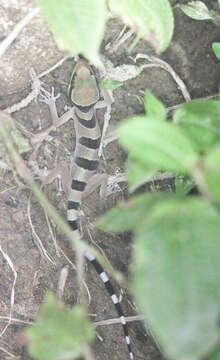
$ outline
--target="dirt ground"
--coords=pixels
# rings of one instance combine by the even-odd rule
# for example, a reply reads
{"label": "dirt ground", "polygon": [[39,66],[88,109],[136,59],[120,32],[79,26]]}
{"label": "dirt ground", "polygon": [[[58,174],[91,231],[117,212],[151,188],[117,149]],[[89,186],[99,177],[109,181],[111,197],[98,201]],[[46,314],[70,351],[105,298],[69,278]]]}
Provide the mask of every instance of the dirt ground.
{"label": "dirt ground", "polygon": [[[64,293],[64,300],[68,307],[78,303],[76,273],[69,261],[74,262],[74,255],[70,251],[68,242],[52,222],[51,229],[60,250],[56,252],[45,215],[37,200],[31,194],[29,189],[19,186],[18,178],[11,172],[0,168],[0,244],[3,250],[10,258],[17,273],[13,314],[14,320],[0,339],[0,360],[13,359],[31,359],[21,341],[22,331],[27,325],[19,321],[29,321],[36,317],[47,290],[56,291],[60,270],[65,264],[69,264],[69,273]],[[179,9],[175,9],[175,31],[172,42],[161,58],[171,66],[184,82],[192,99],[216,95],[218,91],[220,73],[219,63],[212,51],[212,42],[220,41],[220,30],[210,21],[195,21],[184,15]],[[38,74],[48,69],[64,56],[57,48],[46,24],[41,15],[37,15],[23,30],[0,60],[0,107],[3,109],[21,101],[31,90],[29,69],[33,67]],[[146,69],[137,77],[124,83],[124,85],[115,91],[115,101],[112,108],[111,122],[113,126],[127,116],[144,112],[143,97],[143,90],[149,88],[168,108],[185,101],[175,82],[168,72],[160,68],[154,67]],[[122,190],[104,201],[99,198],[98,192],[91,195],[85,202],[83,206],[82,226],[85,240],[89,241],[102,250],[114,268],[121,271],[127,276],[129,269],[132,236],[128,234],[113,236],[97,230],[92,224],[93,220],[115,204],[117,200],[126,196],[126,183]],[[51,133],[50,139],[43,141],[36,154],[36,164],[41,169],[52,169],[62,161],[70,164],[70,156],[74,148],[74,129],[71,121]],[[134,57],[139,53],[157,56],[150,45],[144,41],[140,41],[131,54],[126,53],[131,42],[131,38],[112,52],[113,45],[124,24],[114,18],[108,22],[101,52],[116,65],[133,63],[129,56]],[[128,360],[128,354],[120,324],[97,327],[97,336],[93,347],[96,360]],[[92,321],[99,321],[117,317],[112,303],[96,273],[88,264],[86,268],[86,281],[91,297],[89,308]],[[28,106],[13,114],[13,118],[30,133],[35,134],[52,124],[47,105],[33,100]],[[140,321],[129,322],[129,332],[135,359],[162,359],[163,357],[148,332]],[[1,39],[3,39],[34,5],[33,0],[0,0],[0,19]],[[53,86],[61,95],[58,101],[59,114],[63,113],[65,105],[69,105],[66,93],[72,69],[72,63],[66,60],[60,67],[50,73],[42,79],[48,91]],[[4,318],[9,315],[11,290],[14,276],[4,256],[0,252],[0,333],[6,324]],[[105,160],[101,163],[99,171],[114,175],[118,170],[123,171],[126,156],[117,143],[113,142],[105,148]],[[66,203],[66,196],[60,189],[58,180],[44,187],[44,193],[65,219]],[[121,289],[115,283],[116,291],[120,294],[123,311],[126,316],[137,315],[138,311],[126,289]],[[36,240],[32,229],[37,233],[54,264],[43,257],[36,245]],[[204,1],[211,9],[218,1]],[[31,150],[22,157],[27,161],[31,155]],[[174,5],[188,1],[171,1]]]}

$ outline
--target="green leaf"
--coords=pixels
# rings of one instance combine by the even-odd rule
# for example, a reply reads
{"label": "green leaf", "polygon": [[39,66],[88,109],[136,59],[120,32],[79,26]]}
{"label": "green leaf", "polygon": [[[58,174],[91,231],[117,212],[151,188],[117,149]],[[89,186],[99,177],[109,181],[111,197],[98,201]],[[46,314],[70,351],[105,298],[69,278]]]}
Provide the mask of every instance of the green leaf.
{"label": "green leaf", "polygon": [[175,184],[176,194],[180,196],[184,196],[188,194],[191,189],[195,186],[195,184],[189,177],[182,175],[180,175],[175,177]]}
{"label": "green leaf", "polygon": [[207,183],[209,191],[212,195],[213,197],[213,201],[217,201],[220,202],[220,169],[218,165],[220,162],[220,146],[218,145],[205,157],[204,162],[204,171],[203,169],[205,179]]}
{"label": "green leaf", "polygon": [[126,171],[128,180],[129,190],[130,190],[134,187],[135,187],[139,184],[145,179],[153,174],[152,169],[151,171],[150,166],[148,170],[146,164],[144,164],[137,158],[136,158],[130,153],[126,162]]}
{"label": "green leaf", "polygon": [[117,82],[123,82],[134,78],[138,76],[142,71],[141,67],[134,65],[128,64],[124,64],[114,67],[114,64],[108,59],[104,56],[102,54],[101,59],[105,69],[105,77]]}
{"label": "green leaf", "polygon": [[218,42],[216,42],[212,44],[212,47],[215,54],[218,59],[220,60],[220,43]]}
{"label": "green leaf", "polygon": [[79,306],[74,306],[71,310],[67,310],[62,303],[58,303],[54,295],[50,291],[47,295],[40,312],[33,326],[27,329],[26,332],[27,336],[31,343],[29,349],[32,357],[42,360],[70,360],[75,359],[82,354],[83,347],[86,341],[90,341],[94,339],[94,332],[92,327],[88,320],[84,310]]}
{"label": "green leaf", "polygon": [[18,151],[21,154],[27,152],[31,150],[31,147],[28,139],[24,137],[22,133],[18,130],[17,129],[13,129],[11,132],[11,135],[16,145],[17,145]]}
{"label": "green leaf", "polygon": [[147,117],[153,120],[157,120],[162,121],[166,119],[166,110],[162,102],[159,101],[150,91],[151,90],[146,90],[145,95],[145,111],[147,115]]}
{"label": "green leaf", "polygon": [[189,136],[195,147],[198,151],[206,151],[210,146],[214,145],[219,142],[220,138],[220,123],[219,119],[220,113],[220,102],[215,100],[198,99],[186,103],[181,106],[174,114],[173,118],[175,123]]}
{"label": "green leaf", "polygon": [[156,204],[146,215],[146,221],[139,225],[139,230],[135,232],[134,257],[132,276],[133,292],[136,296],[136,301],[141,312],[145,315],[146,321],[162,348],[170,359],[200,359],[215,346],[219,338],[219,328],[218,324],[220,288],[219,278],[220,268],[220,243],[219,238],[220,220],[219,213],[208,203],[196,197],[185,199],[171,199]]}
{"label": "green leaf", "polygon": [[210,12],[212,16],[212,22],[217,26],[219,26],[220,24],[220,13],[219,11],[215,11],[214,10],[210,11]]}
{"label": "green leaf", "polygon": [[152,211],[152,208],[162,201],[163,201],[171,196],[175,196],[173,194],[161,193],[152,193],[142,194],[137,196],[133,196],[130,200],[121,202],[117,206],[113,208],[97,220],[95,225],[104,231],[117,233],[118,232],[133,230],[138,230],[143,222],[145,223],[149,213]]}
{"label": "green leaf", "polygon": [[[7,130],[10,134],[11,135],[19,153],[22,154],[22,153],[30,151],[32,149],[31,147],[28,139],[24,137],[22,133],[17,129],[16,128],[15,124],[12,119],[8,114],[4,112],[0,112],[0,122],[5,124]],[[1,139],[1,130],[0,132],[0,141]]]}
{"label": "green leaf", "polygon": [[134,116],[122,122],[118,128],[118,132],[120,137],[119,141],[132,155],[132,157],[136,159],[144,166],[146,166],[146,171],[163,170],[183,173],[191,169],[197,160],[197,156],[190,142],[173,123],[161,122],[147,119],[145,116]]}
{"label": "green leaf", "polygon": [[212,17],[206,5],[201,1],[192,1],[185,5],[179,5],[179,6],[186,15],[196,20],[203,20],[212,19]]}
{"label": "green leaf", "polygon": [[219,360],[220,356],[220,345],[218,345],[207,357],[206,356],[204,360]]}
{"label": "green leaf", "polygon": [[109,4],[110,10],[118,15],[129,25],[134,27],[137,31],[139,36],[144,37],[153,45],[156,50],[160,52],[165,50],[168,46],[171,40],[173,34],[174,22],[172,11],[171,7],[168,0],[159,0],[155,1],[149,0],[109,0]]}
{"label": "green leaf", "polygon": [[103,78],[102,81],[102,87],[103,85],[104,89],[109,90],[114,90],[123,85],[123,83],[118,81],[113,80],[109,78]]}
{"label": "green leaf", "polygon": [[40,7],[48,22],[52,32],[58,45],[62,50],[66,50],[75,55],[76,54],[80,53],[90,60],[94,64],[99,65],[99,59],[98,52],[104,33],[104,28],[107,14],[105,4],[103,0],[56,0],[37,0]]}

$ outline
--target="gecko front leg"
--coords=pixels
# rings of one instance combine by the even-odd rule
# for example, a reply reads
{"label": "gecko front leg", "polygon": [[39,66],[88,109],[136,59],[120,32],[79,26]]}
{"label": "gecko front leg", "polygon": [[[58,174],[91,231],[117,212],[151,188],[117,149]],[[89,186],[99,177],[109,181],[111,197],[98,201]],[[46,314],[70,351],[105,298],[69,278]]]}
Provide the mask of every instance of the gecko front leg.
{"label": "gecko front leg", "polygon": [[49,108],[52,121],[55,128],[60,126],[62,125],[72,118],[73,118],[73,110],[74,108],[72,107],[67,111],[60,117],[58,117],[58,115],[56,105],[56,100],[60,97],[60,93],[55,96],[53,86],[51,92],[49,92],[42,87],[41,88],[41,94],[40,101],[45,103],[47,104]]}

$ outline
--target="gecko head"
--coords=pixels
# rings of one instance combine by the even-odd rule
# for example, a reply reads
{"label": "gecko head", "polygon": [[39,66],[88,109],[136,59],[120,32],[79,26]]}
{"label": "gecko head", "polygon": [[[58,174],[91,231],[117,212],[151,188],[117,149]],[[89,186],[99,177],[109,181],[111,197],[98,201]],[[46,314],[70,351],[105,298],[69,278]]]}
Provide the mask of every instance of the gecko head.
{"label": "gecko head", "polygon": [[71,103],[80,106],[85,107],[90,106],[96,103],[100,99],[99,89],[95,75],[92,69],[85,60],[79,60],[75,67],[71,78],[71,82],[69,88],[69,96]]}

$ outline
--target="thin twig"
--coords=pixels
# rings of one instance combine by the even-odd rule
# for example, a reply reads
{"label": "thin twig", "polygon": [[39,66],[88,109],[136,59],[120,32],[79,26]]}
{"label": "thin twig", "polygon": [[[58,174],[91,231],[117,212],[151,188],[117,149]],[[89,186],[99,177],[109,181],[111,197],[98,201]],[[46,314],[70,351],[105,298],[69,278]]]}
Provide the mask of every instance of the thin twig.
{"label": "thin twig", "polygon": [[84,264],[85,258],[82,251],[80,249],[76,248],[77,267],[77,278],[79,289],[79,297],[81,306],[83,307],[86,312],[87,308],[87,303],[85,293],[83,287],[83,283],[85,280],[85,269]]}
{"label": "thin twig", "polygon": [[[194,100],[202,100],[213,99],[217,99],[219,95],[217,92],[216,94],[210,95],[205,97],[193,99]],[[173,111],[175,110],[184,104],[184,102],[182,103],[180,103],[176,105],[165,108],[168,110],[166,111]]]}
{"label": "thin twig", "polygon": [[59,301],[63,301],[64,292],[65,288],[65,286],[69,271],[69,269],[68,265],[67,265],[63,267],[60,272],[58,282],[56,294],[56,296]]}
{"label": "thin twig", "polygon": [[[120,318],[112,318],[114,319],[110,319],[94,322],[93,323],[93,324],[95,327],[100,326],[104,326],[114,324],[121,324],[121,322]],[[131,316],[125,317],[126,322],[143,321],[145,319],[143,315],[137,315],[135,316]]]}
{"label": "thin twig", "polygon": [[127,31],[127,33],[122,34],[123,36],[122,35],[120,39],[117,38],[115,42],[114,40],[114,44],[112,44],[112,48],[111,51],[110,49],[111,53],[116,52],[121,45],[126,41],[134,34],[134,30],[131,29]]}
{"label": "thin twig", "polygon": [[[77,272],[77,269],[75,265],[64,252],[60,247],[59,250],[67,261],[68,261],[72,268]],[[86,290],[88,297],[88,304],[92,303],[91,302],[91,295],[88,287],[85,281],[83,279],[83,284]]]}
{"label": "thin twig", "polygon": [[11,33],[1,42],[0,47],[0,57],[4,54],[7,49],[16,38],[20,32],[32,19],[34,17],[39,13],[40,9],[41,8],[37,7],[33,9],[19,22],[15,26]]}
{"label": "thin twig", "polygon": [[2,347],[0,345],[0,350],[9,356],[13,358],[18,359],[21,357],[17,356],[16,356],[8,351]]}
{"label": "thin twig", "polygon": [[13,272],[14,278],[12,285],[11,293],[10,298],[10,307],[9,318],[8,322],[0,334],[0,337],[4,336],[3,335],[6,331],[9,326],[10,326],[12,317],[13,310],[14,304],[15,285],[16,283],[17,277],[17,273],[14,267],[13,263],[8,255],[8,254],[5,253],[0,244],[0,251],[7,262],[12,272]]}
{"label": "thin twig", "polygon": [[[190,101],[191,99],[191,97],[188,91],[186,86],[183,81],[177,74],[169,64],[159,58],[152,56],[151,56],[144,54],[137,54],[137,55],[134,60],[136,63],[138,59],[145,59],[154,64],[152,65],[155,66],[160,67],[162,68],[168,72],[170,73],[177,85],[181,91],[183,96],[186,101]],[[151,65],[142,65],[141,68],[143,69],[150,66]]]}
{"label": "thin twig", "polygon": [[4,190],[0,191],[0,195],[1,195],[11,190],[16,188],[18,186],[13,186]]}
{"label": "thin twig", "polygon": [[48,69],[38,75],[38,77],[39,79],[43,77],[53,71],[57,68],[61,66],[63,63],[64,62],[67,60],[72,58],[74,56],[70,55],[67,55],[62,58],[55,64]]}
{"label": "thin twig", "polygon": [[35,69],[30,69],[30,74],[32,81],[32,89],[30,93],[23,99],[18,103],[14,104],[7,108],[3,111],[10,114],[20,110],[29,105],[29,103],[35,99],[39,94],[42,88],[42,84],[40,80],[40,78],[44,77],[46,75],[63,64],[63,62],[72,57],[73,56],[67,55],[61,59],[55,64],[50,68],[46,70],[38,75],[37,76],[34,70]]}
{"label": "thin twig", "polygon": [[[93,326],[95,327],[100,326],[104,326],[114,324],[121,324],[121,320],[118,318],[111,318],[113,319],[108,319],[100,321],[96,321],[92,322]],[[144,315],[137,315],[133,316],[129,316],[125,317],[126,322],[129,322],[142,321],[145,319]],[[33,321],[16,319],[17,318],[11,318],[11,324],[12,322],[14,323],[23,324],[29,326],[27,325],[31,325],[34,323]],[[0,316],[0,320],[4,321],[8,321],[10,317],[6,316]],[[97,315],[91,314],[87,314],[90,316],[95,316]]]}
{"label": "thin twig", "polygon": [[58,257],[60,257],[60,254],[58,245],[56,239],[56,237],[53,232],[49,218],[47,213],[44,208],[44,212],[47,224],[52,240],[54,244],[56,255]]}
{"label": "thin twig", "polygon": [[23,99],[18,103],[14,104],[11,106],[3,110],[6,113],[10,114],[20,110],[23,108],[24,108],[29,105],[29,103],[35,99],[39,94],[41,89],[41,83],[34,70],[32,69],[30,69],[30,75],[32,79],[32,89],[30,93]]}
{"label": "thin twig", "polygon": [[30,211],[30,207],[32,194],[31,193],[28,199],[27,210],[28,218],[31,228],[33,236],[33,239],[35,244],[38,248],[42,256],[44,257],[50,262],[54,265],[56,265],[56,263],[51,259],[43,245],[42,241],[41,240],[37,234],[35,230],[34,226],[32,222]]}
{"label": "thin twig", "polygon": [[[89,228],[89,226],[87,226],[87,232],[90,238],[90,240],[94,246],[98,248],[100,252],[100,254],[101,252],[104,258],[105,256],[106,261],[108,261],[110,263],[103,249],[94,241],[93,237]],[[93,224],[89,223],[91,227],[91,225]]]}
{"label": "thin twig", "polygon": [[[100,147],[98,153],[99,158],[102,155],[103,151],[102,149],[103,145],[103,140],[106,134],[109,124],[109,122],[111,118],[111,104],[107,104],[106,106],[106,110],[104,116],[104,123],[102,131]],[[109,91],[109,95],[111,98],[112,102],[114,101],[113,97],[113,93]]]}
{"label": "thin twig", "polygon": [[[21,324],[27,325],[31,325],[35,322],[27,320],[23,320],[15,318],[11,318],[11,324],[12,323],[18,323],[18,325]],[[10,318],[9,316],[0,316],[0,320],[2,320],[4,322],[8,321]]]}
{"label": "thin twig", "polygon": [[118,42],[118,41],[124,34],[126,30],[127,26],[125,25],[124,25],[120,33],[119,33],[114,41],[114,42],[111,43],[111,41],[106,44],[105,46],[105,50],[108,50],[110,47],[111,49],[115,46],[112,44]]}

